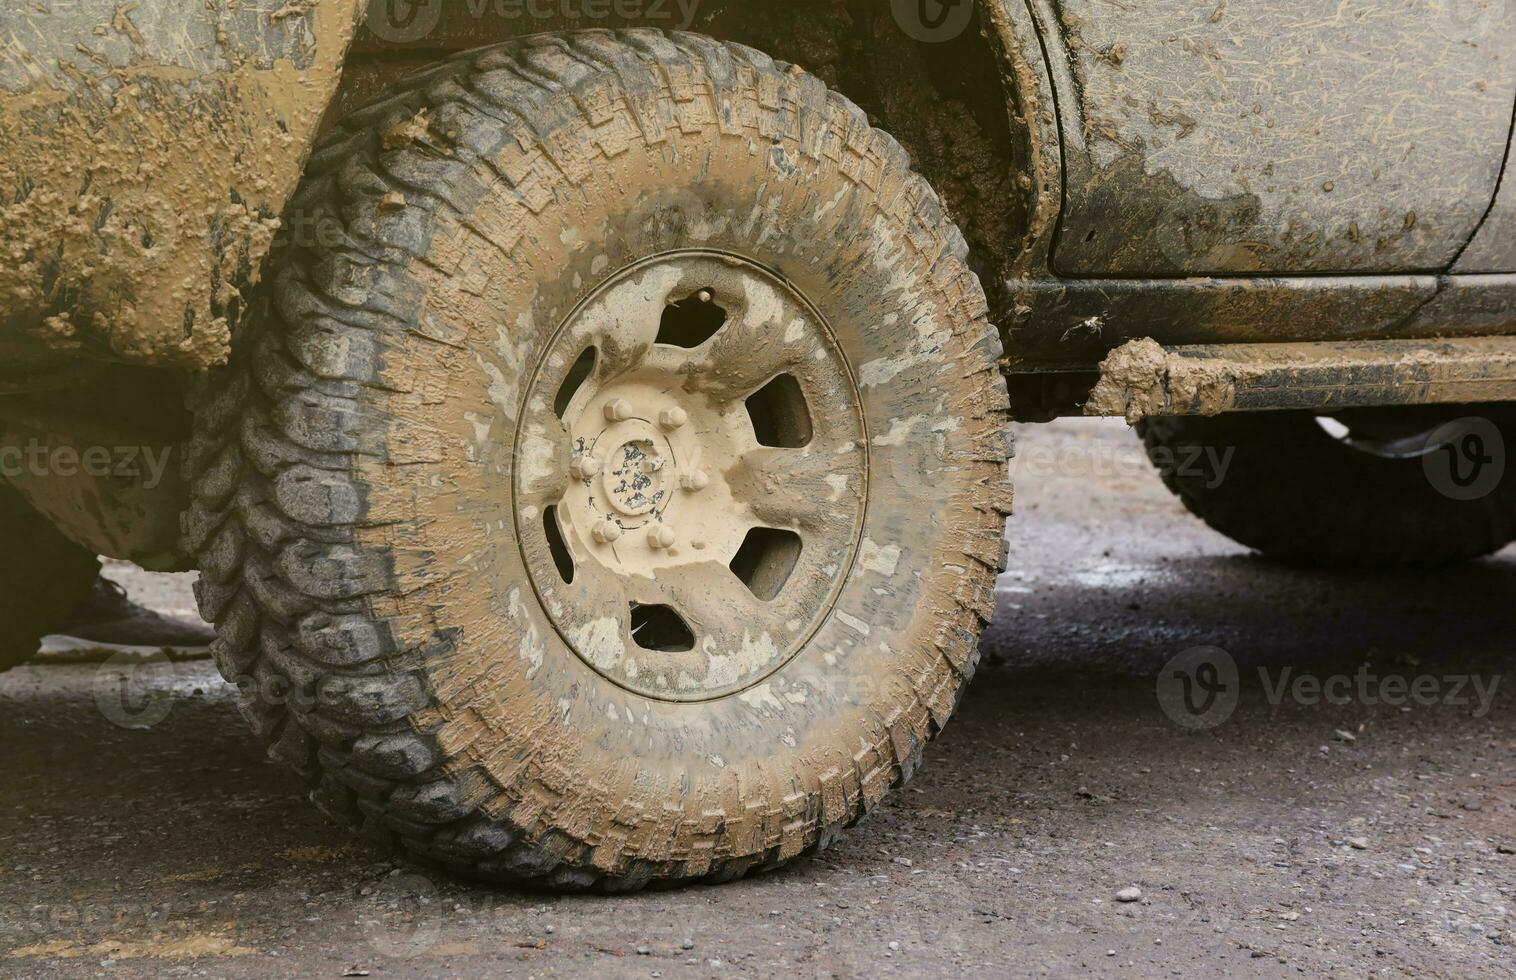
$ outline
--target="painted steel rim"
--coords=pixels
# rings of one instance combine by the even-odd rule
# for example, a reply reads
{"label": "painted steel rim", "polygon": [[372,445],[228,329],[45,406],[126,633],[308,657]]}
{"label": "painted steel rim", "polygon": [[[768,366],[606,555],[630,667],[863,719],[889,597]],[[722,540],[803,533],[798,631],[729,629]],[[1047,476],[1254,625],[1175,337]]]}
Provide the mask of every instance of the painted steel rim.
{"label": "painted steel rim", "polygon": [[741,256],[684,249],[649,258],[614,274],[575,308],[547,345],[524,400],[513,465],[517,539],[538,598],[564,642],[605,679],[652,699],[680,702],[712,700],[754,688],[795,656],[823,625],[850,572],[862,533],[869,488],[868,436],[859,389],[830,325],[811,303],[777,273]]}

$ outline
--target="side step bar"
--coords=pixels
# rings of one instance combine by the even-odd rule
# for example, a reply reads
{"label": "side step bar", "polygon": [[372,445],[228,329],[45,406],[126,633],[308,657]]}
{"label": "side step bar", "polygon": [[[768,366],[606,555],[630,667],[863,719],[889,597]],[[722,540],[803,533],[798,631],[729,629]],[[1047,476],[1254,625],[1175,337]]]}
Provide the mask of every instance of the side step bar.
{"label": "side step bar", "polygon": [[1516,337],[1483,337],[1447,340],[1406,340],[1210,345],[1164,347],[1150,339],[1136,340],[1114,350],[1101,365],[1101,378],[1084,406],[1086,416],[1123,416],[1133,423],[1153,415],[1216,415],[1224,412],[1285,410],[1322,411],[1364,407],[1516,401]]}

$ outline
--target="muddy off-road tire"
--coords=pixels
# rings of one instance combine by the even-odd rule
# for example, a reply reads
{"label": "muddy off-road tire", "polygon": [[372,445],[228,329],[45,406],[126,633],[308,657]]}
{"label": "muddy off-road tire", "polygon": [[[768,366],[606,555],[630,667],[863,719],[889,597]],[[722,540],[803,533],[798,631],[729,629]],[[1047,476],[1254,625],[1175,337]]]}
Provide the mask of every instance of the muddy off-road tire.
{"label": "muddy off-road tire", "polygon": [[[1150,418],[1137,428],[1164,480],[1189,510],[1219,532],[1270,557],[1297,563],[1349,567],[1446,564],[1491,554],[1516,539],[1516,470],[1505,457],[1505,448],[1516,447],[1516,426],[1508,419],[1480,419],[1472,429],[1457,418],[1388,428],[1375,425],[1373,417],[1359,416],[1361,431],[1329,431],[1313,414],[1259,413],[1198,417]],[[1488,479],[1460,485],[1450,478],[1452,460],[1445,455],[1472,432],[1479,437],[1474,453],[1490,452]],[[1466,478],[1482,475],[1461,459],[1456,464]]]}
{"label": "muddy off-road tire", "polygon": [[4,542],[5,556],[0,561],[0,621],[5,624],[0,634],[0,672],[16,666],[36,655],[41,638],[67,622],[89,596],[101,568],[97,556],[67,539],[10,487],[0,481],[0,542]]}
{"label": "muddy off-road tire", "polygon": [[815,78],[754,51],[691,35],[589,32],[527,39],[453,59],[350,117],[319,145],[289,215],[310,232],[280,257],[261,313],[225,372],[204,387],[191,463],[196,495],[185,529],[201,560],[200,606],[218,628],[217,662],[244,689],[246,714],[277,756],[308,775],[323,808],[458,872],[563,887],[635,888],[654,881],[729,879],[823,847],[911,774],[927,741],[945,724],[977,662],[977,635],[992,612],[1008,497],[1007,395],[995,365],[1001,349],[962,238],[898,144]]}

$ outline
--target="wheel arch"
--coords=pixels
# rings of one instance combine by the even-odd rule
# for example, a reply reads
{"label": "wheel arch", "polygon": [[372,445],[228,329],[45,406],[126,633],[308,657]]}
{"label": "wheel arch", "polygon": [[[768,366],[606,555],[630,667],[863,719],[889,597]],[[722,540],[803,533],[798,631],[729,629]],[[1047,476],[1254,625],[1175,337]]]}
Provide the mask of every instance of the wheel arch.
{"label": "wheel arch", "polygon": [[562,3],[555,0],[499,0],[438,4],[437,14],[396,26],[390,18],[398,0],[370,0],[369,12],[356,37],[325,123],[327,127],[401,78],[454,53],[536,33],[577,29],[642,27],[690,31],[749,46],[812,72],[861,107],[908,150],[917,169],[932,183],[970,243],[975,268],[995,309],[1016,269],[1044,262],[1061,195],[1061,165],[1051,90],[1034,21],[1021,0],[974,0],[965,26],[940,39],[910,23],[915,0],[825,0],[819,3],[788,0],[606,0],[602,3]]}

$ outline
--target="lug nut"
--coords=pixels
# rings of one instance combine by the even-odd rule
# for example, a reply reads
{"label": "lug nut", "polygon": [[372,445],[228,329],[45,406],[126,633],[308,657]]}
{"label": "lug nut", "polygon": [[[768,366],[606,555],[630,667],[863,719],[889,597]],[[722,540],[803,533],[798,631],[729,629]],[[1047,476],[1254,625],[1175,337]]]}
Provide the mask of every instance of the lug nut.
{"label": "lug nut", "polygon": [[613,521],[604,521],[597,525],[593,531],[594,540],[601,545],[609,544],[619,540],[622,535],[622,528]]}
{"label": "lug nut", "polygon": [[604,410],[605,419],[612,422],[622,422],[632,417],[633,411],[631,406],[625,399],[617,398],[606,404]]}
{"label": "lug nut", "polygon": [[594,455],[587,454],[576,457],[572,462],[570,469],[572,474],[576,479],[585,480],[592,478],[600,472],[600,460]]}
{"label": "lug nut", "polygon": [[710,477],[703,471],[698,470],[684,475],[681,479],[681,487],[685,490],[691,492],[698,492],[707,488],[710,483]]}
{"label": "lug nut", "polygon": [[659,418],[660,424],[664,429],[672,431],[679,429],[686,425],[689,420],[688,412],[680,407],[675,407],[662,412]]}
{"label": "lug nut", "polygon": [[657,526],[650,531],[648,537],[648,544],[655,550],[664,550],[670,548],[675,544],[677,537],[673,529],[666,526]]}

